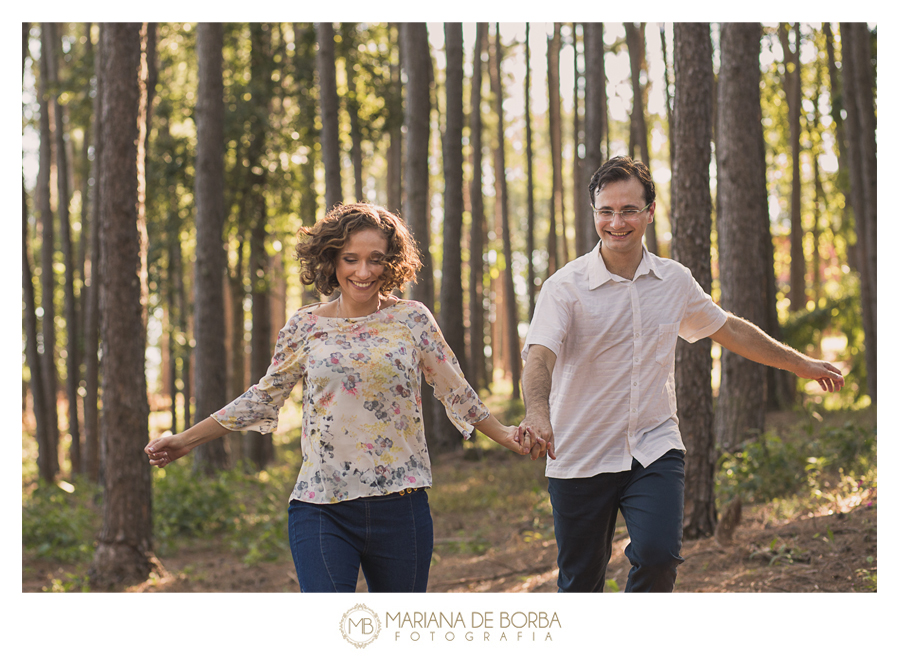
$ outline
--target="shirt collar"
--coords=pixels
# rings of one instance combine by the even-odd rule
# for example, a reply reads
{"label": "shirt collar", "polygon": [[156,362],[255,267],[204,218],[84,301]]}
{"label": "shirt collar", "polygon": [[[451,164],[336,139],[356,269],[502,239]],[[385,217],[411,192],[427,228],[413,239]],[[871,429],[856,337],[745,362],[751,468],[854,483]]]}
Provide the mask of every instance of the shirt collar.
{"label": "shirt collar", "polygon": [[[613,279],[613,275],[608,270],[600,254],[602,241],[599,241],[590,254],[588,267],[589,289],[592,290]],[[663,279],[663,272],[660,258],[647,250],[645,246],[642,246],[642,258],[635,275],[635,280],[641,276],[651,274],[661,280]]]}

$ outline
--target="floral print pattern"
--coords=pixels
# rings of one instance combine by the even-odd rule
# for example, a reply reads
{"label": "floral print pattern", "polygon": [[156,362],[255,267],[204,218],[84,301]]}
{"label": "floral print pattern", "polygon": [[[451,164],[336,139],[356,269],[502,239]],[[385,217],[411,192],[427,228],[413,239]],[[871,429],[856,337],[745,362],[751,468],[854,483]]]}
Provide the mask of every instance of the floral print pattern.
{"label": "floral print pattern", "polygon": [[275,353],[267,373],[255,386],[211,416],[229,430],[275,431],[280,410],[298,381],[303,383],[303,414],[301,444],[303,459],[291,498],[314,503],[332,503],[364,496],[382,495],[411,487],[426,487],[432,484],[431,466],[423,428],[420,380],[422,375],[446,408],[449,419],[468,438],[474,424],[488,417],[489,412],[463,375],[456,360],[429,310],[421,302],[401,300],[368,316],[352,319],[322,317],[315,314],[318,304],[298,310],[279,333]]}

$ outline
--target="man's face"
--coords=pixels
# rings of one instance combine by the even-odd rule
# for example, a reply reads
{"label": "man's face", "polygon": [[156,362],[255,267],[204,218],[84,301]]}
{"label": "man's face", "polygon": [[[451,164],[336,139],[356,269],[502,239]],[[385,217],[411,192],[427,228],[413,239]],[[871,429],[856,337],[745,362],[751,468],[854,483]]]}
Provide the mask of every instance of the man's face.
{"label": "man's face", "polygon": [[[644,187],[637,178],[628,179],[609,183],[595,193],[593,216],[596,230],[602,242],[603,249],[619,254],[640,253],[642,249],[642,239],[648,224],[652,222],[655,210],[655,202],[644,209],[647,204],[644,198]],[[621,211],[641,211],[629,217],[621,215]],[[615,211],[614,215],[605,218],[603,212]]]}

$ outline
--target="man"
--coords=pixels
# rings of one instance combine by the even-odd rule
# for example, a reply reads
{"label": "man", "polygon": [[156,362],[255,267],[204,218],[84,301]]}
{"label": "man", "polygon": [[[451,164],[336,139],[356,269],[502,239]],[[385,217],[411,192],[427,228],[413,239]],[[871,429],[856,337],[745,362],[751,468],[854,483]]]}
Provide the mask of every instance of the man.
{"label": "man", "polygon": [[684,449],[676,417],[674,371],[675,347],[678,336],[691,342],[710,336],[724,347],[754,361],[790,371],[801,377],[817,380],[825,392],[840,390],[844,382],[839,370],[829,363],[812,359],[770,338],[756,326],[719,308],[680,263],[650,254],[641,244],[646,227],[655,218],[655,188],[646,164],[619,156],[608,161],[594,174],[589,189],[599,243],[593,251],[567,264],[544,283],[522,354],[525,361],[523,383],[527,413],[522,423],[536,439],[532,452],[533,458],[548,454],[547,469],[558,550],[559,592],[603,591],[618,510],[622,512],[631,539],[625,553],[632,565],[625,591],[672,591],[681,549],[684,494]]}

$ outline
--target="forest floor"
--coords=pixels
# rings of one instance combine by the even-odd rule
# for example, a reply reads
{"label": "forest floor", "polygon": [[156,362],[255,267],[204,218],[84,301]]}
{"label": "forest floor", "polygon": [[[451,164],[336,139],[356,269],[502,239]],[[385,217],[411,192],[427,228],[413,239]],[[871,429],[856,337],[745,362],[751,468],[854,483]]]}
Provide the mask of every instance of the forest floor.
{"label": "forest floor", "polygon": [[[435,487],[429,492],[435,528],[435,548],[428,589],[433,592],[556,592],[556,547],[542,464],[496,450],[472,451],[442,459],[434,468]],[[685,539],[675,592],[875,592],[877,580],[877,485],[846,494],[823,492],[816,507],[806,505],[788,513],[779,502],[744,506],[742,518],[729,543],[721,543],[714,538]],[[230,549],[228,542],[211,538],[180,540],[175,549],[160,557],[161,567],[145,582],[129,589],[138,592],[300,592],[289,552],[275,560],[247,563],[242,552]],[[69,564],[39,559],[23,550],[23,592],[58,591],[60,583],[83,581],[87,563]],[[607,574],[607,592],[623,591],[630,566],[623,552],[629,541],[621,517]],[[365,591],[365,581],[361,574],[357,591]]]}

